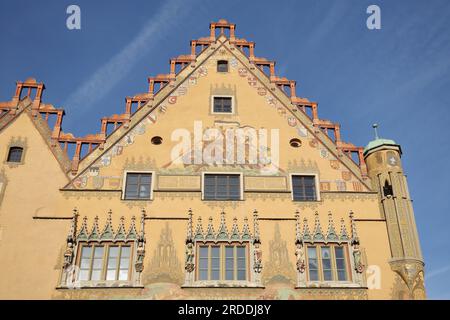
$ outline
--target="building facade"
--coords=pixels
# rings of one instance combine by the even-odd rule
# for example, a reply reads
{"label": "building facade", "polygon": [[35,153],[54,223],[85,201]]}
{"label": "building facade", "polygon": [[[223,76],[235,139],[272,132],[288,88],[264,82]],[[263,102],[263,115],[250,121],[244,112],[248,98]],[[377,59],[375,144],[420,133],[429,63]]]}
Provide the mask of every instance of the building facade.
{"label": "building facade", "polygon": [[364,148],[342,141],[339,124],[319,118],[317,103],[296,95],[296,82],[275,75],[275,62],[255,56],[255,43],[235,37],[235,25],[224,20],[210,24],[210,36],[191,41],[191,53],[170,60],[170,73],[149,77],[148,92],[126,98],[125,113],[102,118],[100,133],[78,138],[62,130],[64,111],[42,101],[44,85],[31,78],[17,83],[14,95],[10,101],[0,103],[0,157],[3,161],[0,178],[0,299],[358,299],[425,299],[423,262],[407,182],[401,167],[401,147],[391,140],[377,138]]}

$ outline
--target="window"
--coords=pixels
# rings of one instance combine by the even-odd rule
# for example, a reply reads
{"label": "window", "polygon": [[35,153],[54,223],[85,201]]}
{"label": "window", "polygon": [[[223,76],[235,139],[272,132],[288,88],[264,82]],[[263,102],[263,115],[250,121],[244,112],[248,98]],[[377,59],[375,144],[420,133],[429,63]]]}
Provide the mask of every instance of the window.
{"label": "window", "polygon": [[204,174],[204,200],[241,200],[241,174]]}
{"label": "window", "polygon": [[95,244],[84,244],[81,248],[81,252],[78,265],[80,269],[78,279],[81,281],[99,281],[103,280],[110,281],[125,281],[129,280],[131,261],[131,246],[123,244],[109,244],[103,245]]}
{"label": "window", "polygon": [[151,173],[127,173],[126,176],[125,199],[151,199],[152,174]]}
{"label": "window", "polygon": [[223,280],[228,281],[247,281],[247,275],[248,266],[247,249],[248,247],[244,244],[227,244],[202,244],[198,246],[198,280],[209,281],[219,281]]}
{"label": "window", "polygon": [[7,158],[7,162],[13,162],[18,163],[22,161],[23,148],[19,147],[11,147],[9,150],[8,156]]}
{"label": "window", "polygon": [[217,63],[217,72],[228,72],[228,61],[224,60],[219,60]]}
{"label": "window", "polygon": [[315,176],[310,176],[292,175],[292,185],[293,201],[317,201],[316,190],[316,180]]}
{"label": "window", "polygon": [[330,244],[328,245],[309,245],[307,248],[307,254],[308,264],[307,262],[309,281],[348,281],[348,276],[347,259],[345,246],[341,246]]}
{"label": "window", "polygon": [[385,197],[392,196],[393,196],[393,190],[392,185],[389,184],[387,180],[386,179],[383,189],[383,193]]}
{"label": "window", "polygon": [[213,113],[233,113],[232,98],[233,97],[213,97]]}

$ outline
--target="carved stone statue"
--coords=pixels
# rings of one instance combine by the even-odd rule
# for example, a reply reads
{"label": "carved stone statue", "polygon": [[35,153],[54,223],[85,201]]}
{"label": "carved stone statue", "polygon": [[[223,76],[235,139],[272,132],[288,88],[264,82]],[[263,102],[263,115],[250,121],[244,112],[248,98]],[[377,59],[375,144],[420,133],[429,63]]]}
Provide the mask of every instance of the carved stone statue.
{"label": "carved stone statue", "polygon": [[188,242],[186,245],[186,259],[185,268],[187,272],[192,272],[194,269],[194,247],[192,242]]}
{"label": "carved stone statue", "polygon": [[262,251],[260,247],[260,243],[259,242],[255,242],[254,245],[254,270],[256,273],[260,273],[262,269]]}
{"label": "carved stone statue", "polygon": [[66,269],[72,264],[74,252],[73,243],[69,241],[68,243],[67,241],[67,247],[64,253],[64,261],[63,265],[64,269]]}
{"label": "carved stone statue", "polygon": [[361,253],[358,242],[355,242],[353,245],[353,255],[354,259],[355,269],[358,273],[362,273],[364,269],[364,266],[362,262]]}
{"label": "carved stone statue", "polygon": [[301,273],[303,273],[305,270],[305,259],[304,249],[302,243],[298,242],[300,243],[297,243],[295,252],[296,258],[296,262],[297,270]]}
{"label": "carved stone statue", "polygon": [[145,252],[144,243],[143,241],[139,241],[138,244],[137,252],[136,253],[136,257],[135,268],[137,272],[143,272]]}

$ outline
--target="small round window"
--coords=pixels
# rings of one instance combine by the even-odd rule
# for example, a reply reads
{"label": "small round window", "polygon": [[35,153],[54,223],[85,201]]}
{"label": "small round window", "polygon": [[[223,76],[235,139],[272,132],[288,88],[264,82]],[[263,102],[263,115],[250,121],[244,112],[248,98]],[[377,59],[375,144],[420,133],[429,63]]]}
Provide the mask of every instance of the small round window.
{"label": "small round window", "polygon": [[290,140],[290,146],[295,148],[299,148],[302,144],[301,140],[297,138],[294,138]]}
{"label": "small round window", "polygon": [[155,136],[151,138],[151,143],[155,145],[159,145],[162,144],[163,139],[159,136]]}

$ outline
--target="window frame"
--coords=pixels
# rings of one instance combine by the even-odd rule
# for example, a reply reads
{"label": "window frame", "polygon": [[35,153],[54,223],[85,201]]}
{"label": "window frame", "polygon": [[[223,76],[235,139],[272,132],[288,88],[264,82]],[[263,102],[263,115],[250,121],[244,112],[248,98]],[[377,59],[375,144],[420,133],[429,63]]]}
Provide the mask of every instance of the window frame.
{"label": "window frame", "polygon": [[[202,200],[203,201],[240,201],[244,200],[244,180],[243,173],[241,172],[202,172],[201,186]],[[240,196],[239,199],[205,199],[205,175],[239,175],[240,189],[240,193],[239,191]]]}
{"label": "window frame", "polygon": [[[314,202],[321,201],[320,190],[319,174],[317,173],[290,173],[289,176],[289,186],[291,194],[291,200],[295,202]],[[315,200],[295,200],[294,198],[293,177],[295,176],[310,176],[314,177],[315,193]]]}
{"label": "window frame", "polygon": [[[23,162],[24,153],[24,149],[22,146],[18,146],[12,145],[13,146],[9,146],[8,149],[6,160],[7,163],[12,164],[19,164]],[[12,161],[10,160],[11,152],[17,150],[21,150],[20,157],[19,161]]]}
{"label": "window frame", "polygon": [[[211,114],[224,115],[234,115],[235,113],[235,97],[232,95],[211,95],[211,111],[210,109]],[[231,112],[215,112],[214,109],[214,102],[215,98],[231,98]]]}
{"label": "window frame", "polygon": [[[305,243],[306,253],[306,266],[305,270],[307,282],[314,283],[339,283],[341,284],[352,283],[353,279],[351,263],[349,251],[349,243],[324,243]],[[329,247],[331,256],[331,268],[332,280],[324,280],[324,273],[322,251],[323,247]],[[335,247],[339,247],[343,248],[344,258],[345,264],[345,268],[346,280],[339,280],[339,276],[337,266],[336,254]],[[309,248],[311,248],[314,247],[316,252],[317,268],[318,276],[318,280],[311,280],[310,272],[309,259]]]}
{"label": "window frame", "polygon": [[[124,173],[122,185],[122,195],[121,200],[132,201],[149,201],[153,200],[153,194],[156,176],[155,171],[134,170],[125,170]],[[150,194],[149,198],[126,198],[127,177],[129,173],[132,174],[150,174],[151,176],[150,190]]]}
{"label": "window frame", "polygon": [[[229,62],[228,60],[220,59],[222,60],[217,60],[216,68],[216,72],[219,73],[228,73],[229,71]],[[219,63],[224,63],[222,62],[226,62],[226,71],[219,71]]]}
{"label": "window frame", "polygon": [[[118,282],[126,283],[131,282],[134,271],[133,265],[135,250],[135,245],[133,241],[126,242],[122,241],[115,242],[109,241],[80,241],[77,246],[77,254],[75,264],[79,269],[76,280],[83,284],[92,283],[105,282],[109,283]],[[115,269],[115,280],[108,280],[107,277],[109,260],[110,248],[118,246],[120,248],[119,252],[117,265]],[[128,266],[127,280],[120,280],[120,261],[122,257],[121,253],[124,246],[130,247],[130,252]],[[100,279],[92,279],[95,249],[98,247],[103,247],[101,274]],[[92,248],[89,259],[88,275],[88,279],[80,279],[82,256],[83,248],[88,247]]]}
{"label": "window frame", "polygon": [[[232,283],[243,283],[250,282],[251,276],[250,243],[249,241],[239,242],[241,241],[220,241],[216,242],[212,241],[196,241],[195,246],[196,265],[198,266],[195,271],[195,282],[221,283],[225,282]],[[207,247],[208,252],[207,261],[208,265],[206,270],[208,274],[206,279],[200,279],[200,247]],[[212,279],[212,261],[211,248],[213,247],[219,247],[219,279]],[[239,271],[243,269],[238,269],[238,262],[239,258],[238,253],[238,247],[244,247],[245,253],[245,280],[239,280]],[[227,278],[227,268],[226,261],[227,263],[226,248],[232,246],[233,248],[233,279],[229,280]]]}

